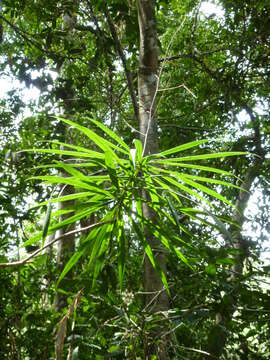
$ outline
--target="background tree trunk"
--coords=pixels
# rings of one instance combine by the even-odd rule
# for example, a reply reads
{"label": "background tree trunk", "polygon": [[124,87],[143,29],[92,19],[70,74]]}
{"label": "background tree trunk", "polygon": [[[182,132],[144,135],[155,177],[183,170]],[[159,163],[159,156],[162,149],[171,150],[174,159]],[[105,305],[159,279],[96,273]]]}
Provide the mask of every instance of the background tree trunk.
{"label": "background tree trunk", "polygon": [[226,294],[226,305],[221,300],[221,311],[217,312],[216,317],[215,324],[210,331],[208,338],[207,351],[216,358],[219,359],[222,355],[225,348],[229,331],[229,324],[238,305],[239,295],[245,259],[247,259],[249,255],[249,244],[243,236],[242,233],[245,220],[244,213],[248,205],[249,199],[250,199],[252,186],[259,175],[263,164],[265,155],[261,143],[261,136],[258,124],[252,109],[247,105],[244,107],[248,114],[254,131],[254,135],[253,144],[256,150],[255,154],[256,156],[249,168],[247,169],[246,174],[238,194],[238,196],[232,218],[233,223],[230,228],[232,243],[228,243],[227,246],[235,249],[240,252],[235,257],[235,263],[231,269],[231,274],[228,280],[233,290],[228,294]]}
{"label": "background tree trunk", "polygon": [[[57,261],[59,272],[61,273],[70,257],[73,255],[75,248],[75,235],[71,234],[58,241],[57,256]],[[61,99],[63,102],[63,113],[67,118],[72,113],[73,91],[71,86],[72,82],[72,78],[70,82],[64,82],[65,85],[63,89]],[[72,33],[76,24],[76,18],[71,10],[63,15],[63,29],[68,32],[67,38],[72,41]],[[54,303],[55,311],[59,311],[67,305],[67,295],[61,292],[56,291]],[[60,287],[67,292],[70,287],[69,285],[72,278],[72,273],[70,270],[62,281]],[[74,201],[59,202],[59,210],[63,210],[67,209],[73,205]],[[72,186],[63,186],[62,191],[62,196],[73,194],[74,190]],[[70,140],[68,134],[64,126],[61,125],[63,140],[69,144]],[[74,229],[74,223],[72,225],[61,229],[59,236]],[[63,221],[70,216],[70,212],[66,215],[62,215],[59,222]],[[77,7],[77,0],[73,0],[72,5]],[[61,176],[65,176],[64,172]]]}

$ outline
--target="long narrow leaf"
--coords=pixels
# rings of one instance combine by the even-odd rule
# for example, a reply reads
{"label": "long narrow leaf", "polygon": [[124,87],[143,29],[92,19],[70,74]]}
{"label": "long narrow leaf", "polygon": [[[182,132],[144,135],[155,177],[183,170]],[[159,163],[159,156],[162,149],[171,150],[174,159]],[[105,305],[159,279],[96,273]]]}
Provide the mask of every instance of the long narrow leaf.
{"label": "long narrow leaf", "polygon": [[[100,158],[100,159],[104,158],[104,155],[102,153],[92,150],[89,149],[81,146],[76,145],[53,140],[51,143],[54,144],[58,145],[64,149],[64,148],[68,148],[73,149],[79,152],[84,152],[88,153],[92,155],[92,157]],[[61,151],[61,148],[60,149]]]}
{"label": "long narrow leaf", "polygon": [[115,165],[113,160],[111,157],[109,152],[105,152],[105,163],[109,176],[111,180],[111,182],[118,190],[119,188],[118,178]]}
{"label": "long narrow leaf", "polygon": [[[232,187],[240,190],[244,190],[242,188],[229,182],[216,179],[199,176],[195,175],[185,174],[184,175],[185,178],[189,178],[195,181],[206,182],[218,185],[226,186],[227,187]],[[175,175],[178,176],[178,174]],[[171,173],[173,176],[172,172]]]}
{"label": "long narrow leaf", "polygon": [[125,154],[127,154],[126,150],[123,149],[119,147],[98,135],[93,131],[85,127],[66,119],[59,117],[58,119],[73,127],[77,129],[83,133],[101,149],[105,152],[108,151],[116,157],[115,153],[112,152],[112,149],[116,150]]}
{"label": "long narrow leaf", "polygon": [[118,232],[117,236],[118,250],[118,272],[120,287],[120,291],[122,291],[123,287],[123,282],[125,269],[126,249],[126,243],[124,230],[122,221],[119,225],[118,223]]}
{"label": "long narrow leaf", "polygon": [[165,247],[166,248],[171,251],[175,253],[180,260],[184,263],[190,268],[193,269],[192,267],[185,256],[184,255],[179,249],[171,244],[167,239],[167,237],[162,235],[160,229],[157,225],[151,224],[148,221],[148,227],[152,230],[152,234],[158,239],[160,240]]}
{"label": "long narrow leaf", "polygon": [[162,168],[157,168],[151,167],[151,170],[155,173],[163,173],[168,174],[174,177],[178,178],[184,176],[187,178],[193,179],[194,181],[198,181],[211,183],[224,186],[237,188],[237,189],[241,190],[242,188],[229,182],[217,179],[215,179],[208,177],[204,177],[196,175],[186,174],[182,174],[178,172],[173,171],[164,169]]}
{"label": "long narrow leaf", "polygon": [[143,148],[142,143],[139,139],[136,139],[133,141],[135,146],[136,151],[135,156],[136,162],[140,163],[142,159],[143,152]]}
{"label": "long narrow leaf", "polygon": [[227,199],[226,198],[215,191],[197,182],[195,182],[189,179],[183,175],[179,175],[179,179],[180,179],[189,185],[194,187],[194,188],[203,192],[229,205],[232,207],[234,207],[234,205]]}
{"label": "long narrow leaf", "polygon": [[98,176],[99,175],[94,176],[88,175],[88,176],[83,174],[82,172],[74,168],[73,165],[68,164],[61,162],[56,162],[60,167],[75,178],[83,181],[89,183],[93,183],[94,181],[97,185],[97,183],[101,183],[109,180],[109,176],[105,175],[106,176],[102,175]]}
{"label": "long narrow leaf", "polygon": [[55,203],[68,201],[88,197],[94,194],[91,192],[79,192],[81,193],[76,193],[68,195],[62,196],[55,198],[49,199],[51,200],[44,201],[35,205],[30,208],[30,210],[46,205],[48,205],[48,203]]}
{"label": "long narrow leaf", "polygon": [[65,184],[73,186],[80,189],[85,189],[93,191],[93,194],[98,193],[102,194],[110,198],[112,198],[112,197],[111,193],[105,190],[104,190],[97,186],[92,186],[84,182],[76,180],[76,178],[71,177],[51,176],[35,176],[28,179],[38,180],[42,180],[52,184]]}
{"label": "long narrow leaf", "polygon": [[164,157],[168,155],[174,154],[188,149],[196,147],[202,144],[209,142],[209,140],[205,139],[202,140],[194,141],[177,146],[168,150],[164,151],[163,152],[151,155],[149,156],[155,158]]}
{"label": "long narrow leaf", "polygon": [[48,202],[46,215],[45,218],[43,226],[42,239],[43,241],[42,246],[44,246],[44,244],[48,231],[50,223],[52,208],[51,202]]}
{"label": "long narrow leaf", "polygon": [[66,275],[78,261],[84,254],[87,249],[86,246],[83,250],[79,251],[77,250],[69,260],[66,264],[58,280],[57,285],[57,287],[62,280],[63,280]]}
{"label": "long narrow leaf", "polygon": [[[221,152],[219,153],[212,153],[197,155],[180,157],[174,158],[170,158],[169,161],[172,162],[195,161],[198,160],[205,160],[212,159],[229,157],[242,155],[246,155],[248,153],[244,152]],[[159,163],[163,163],[169,160],[167,159],[162,159],[158,160]]]}
{"label": "long narrow leaf", "polygon": [[129,146],[114,132],[110,129],[104,125],[100,122],[92,119],[88,119],[101,129],[105,133],[109,136],[119,144],[125,149],[127,154],[129,154],[130,150]]}
{"label": "long narrow leaf", "polygon": [[[172,184],[174,187],[178,188],[185,193],[186,193],[196,198],[201,201],[206,203],[210,206],[212,206],[212,204],[206,199],[200,195],[195,191],[191,189],[186,186],[181,184],[175,180],[171,178],[166,176],[166,178],[164,175],[163,179],[168,182]],[[154,181],[161,185],[164,189],[169,191],[170,192],[171,187],[162,181],[156,178],[154,178]]]}
{"label": "long narrow leaf", "polygon": [[138,236],[144,248],[144,250],[147,256],[153,267],[159,275],[162,282],[168,293],[170,293],[166,277],[163,270],[161,269],[159,265],[155,260],[152,250],[150,246],[147,242],[144,235],[141,230],[139,225],[137,225],[137,224],[131,216],[130,219],[132,223],[133,228],[135,232]]}
{"label": "long narrow leaf", "polygon": [[96,155],[100,153],[94,154],[89,153],[91,152],[82,152],[65,150],[55,149],[38,149],[35,148],[31,149],[27,149],[22,152],[46,153],[44,154],[64,155],[79,158],[95,158],[104,159],[104,154]]}
{"label": "long narrow leaf", "polygon": [[[227,171],[219,169],[213,167],[209,167],[195,164],[188,164],[180,162],[179,162],[170,161],[175,159],[170,159],[166,160],[162,159],[156,161],[157,164],[161,164],[167,166],[187,168],[195,170],[200,170],[208,172],[211,172],[219,174],[224,175],[231,177],[235,177],[233,174]],[[154,168],[157,172],[159,169],[162,170],[162,168],[158,167],[154,167]]]}

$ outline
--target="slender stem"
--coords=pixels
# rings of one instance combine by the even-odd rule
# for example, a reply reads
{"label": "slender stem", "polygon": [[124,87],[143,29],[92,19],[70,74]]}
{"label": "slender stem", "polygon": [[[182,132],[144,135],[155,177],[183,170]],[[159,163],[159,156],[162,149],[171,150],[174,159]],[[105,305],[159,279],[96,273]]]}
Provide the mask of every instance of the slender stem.
{"label": "slender stem", "polygon": [[[166,66],[166,61],[165,61],[161,63],[161,67],[159,73],[157,77],[156,87],[152,101],[149,112],[149,116],[147,128],[144,140],[142,155],[143,156],[144,156],[146,149],[148,138],[149,133],[151,126],[152,119],[155,115],[157,110],[156,108],[153,114],[153,110],[155,104],[158,91],[160,85],[161,77],[165,64]],[[170,40],[170,41],[166,50],[165,58],[167,58],[171,46],[175,38],[175,37],[182,27],[185,21],[185,17],[175,32]]]}
{"label": "slender stem", "polygon": [[42,247],[38,249],[26,258],[22,260],[13,262],[4,263],[0,263],[0,268],[12,267],[24,265],[25,264],[35,257],[45,249],[49,247],[60,240],[68,236],[86,231],[87,230],[95,228],[112,222],[113,221],[102,221],[104,222],[95,223],[79,229],[73,230],[62,235],[54,239],[46,244]]}

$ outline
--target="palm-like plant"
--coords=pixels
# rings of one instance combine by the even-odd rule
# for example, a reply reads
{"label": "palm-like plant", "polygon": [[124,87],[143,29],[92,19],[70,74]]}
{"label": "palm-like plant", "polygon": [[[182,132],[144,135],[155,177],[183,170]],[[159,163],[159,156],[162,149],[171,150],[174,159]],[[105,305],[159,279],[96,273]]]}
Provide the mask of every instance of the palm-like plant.
{"label": "palm-like plant", "polygon": [[[189,266],[192,266],[182,249],[191,246],[183,240],[181,235],[187,231],[179,220],[180,214],[199,219],[198,214],[204,214],[203,206],[199,209],[189,207],[185,205],[187,198],[194,203],[204,204],[208,209],[213,208],[212,203],[204,195],[210,196],[215,200],[231,205],[226,198],[205,184],[210,183],[221,186],[237,187],[231,183],[216,177],[223,176],[233,176],[228,172],[212,167],[198,164],[198,161],[240,155],[245,153],[235,152],[207,153],[180,157],[179,153],[205,144],[207,140],[194,141],[153,155],[143,156],[142,143],[138,140],[134,140],[134,149],[130,148],[117,134],[96,120],[88,120],[103,132],[103,137],[92,130],[71,121],[59,118],[65,123],[75,128],[89,139],[99,151],[91,150],[84,147],[58,142],[54,142],[55,149],[32,149],[32,151],[62,156],[62,160],[50,165],[65,172],[67,176],[50,175],[32,177],[54,185],[71,186],[75,189],[73,194],[53,197],[39,206],[72,200],[76,200],[76,205],[68,210],[71,214],[69,218],[59,222],[55,225],[49,226],[49,215],[44,226],[43,232],[26,242],[26,246],[34,243],[62,228],[94,214],[98,214],[99,221],[95,224],[89,226],[89,232],[87,236],[83,237],[77,250],[67,263],[60,277],[59,282],[82,256],[88,254],[89,258],[89,266],[93,268],[94,282],[97,277],[104,263],[109,250],[113,241],[117,249],[119,281],[122,289],[127,253],[126,228],[132,229],[137,236],[154,268],[159,272],[164,285],[168,289],[166,278],[162,270],[156,262],[150,246],[146,240],[145,231],[149,232],[159,239],[166,249],[173,252],[178,258]],[[145,202],[155,215],[154,219],[146,219],[143,215],[142,206]],[[202,171],[216,175],[209,177],[197,175]],[[215,224],[223,231],[227,231],[218,220]],[[165,222],[173,231],[168,232],[164,226]],[[64,156],[68,156],[68,160],[63,160]],[[148,196],[141,196],[144,191]]]}

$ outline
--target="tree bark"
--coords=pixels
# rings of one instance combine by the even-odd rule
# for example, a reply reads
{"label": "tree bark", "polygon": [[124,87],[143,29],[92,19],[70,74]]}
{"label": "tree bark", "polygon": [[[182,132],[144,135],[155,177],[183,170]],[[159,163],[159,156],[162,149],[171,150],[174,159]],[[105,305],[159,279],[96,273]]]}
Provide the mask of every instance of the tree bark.
{"label": "tree bark", "polygon": [[[58,242],[57,253],[57,260],[58,268],[60,273],[63,271],[66,264],[69,259],[73,254],[75,249],[75,234],[70,235],[65,237]],[[62,92],[61,100],[63,101],[63,112],[64,116],[69,116],[72,112],[72,107],[73,91],[69,83],[65,87]],[[76,24],[76,17],[71,13],[63,14],[63,27],[68,33],[68,38],[72,41],[72,34]],[[66,307],[67,303],[67,295],[61,292],[56,291],[54,302],[54,307],[57,312]],[[70,283],[72,279],[72,273],[70,270],[61,283],[61,289],[65,290],[65,292],[68,292],[70,288]],[[64,210],[74,205],[74,201],[68,201],[64,202],[59,202],[59,210]],[[72,186],[64,186],[62,189],[62,196],[73,194],[74,190]],[[69,231],[74,230],[74,224],[70,225],[72,226],[65,227],[60,230],[59,237]],[[61,127],[62,132],[62,136],[65,142],[69,142],[68,136],[65,127]],[[70,212],[69,214],[60,216],[60,222],[71,216]],[[78,0],[73,0],[72,3],[73,7],[78,6]],[[66,174],[62,172],[62,176],[66,176]],[[62,72],[60,69],[60,74]]]}
{"label": "tree bark", "polygon": [[226,305],[222,304],[222,311],[218,312],[217,311],[215,324],[210,331],[208,338],[207,351],[218,360],[221,356],[226,346],[227,334],[228,332],[226,328],[229,324],[232,318],[234,310],[237,307],[239,295],[239,288],[243,271],[244,262],[248,255],[248,251],[249,245],[242,235],[242,231],[245,220],[244,212],[247,207],[251,194],[250,190],[255,180],[260,173],[260,170],[263,164],[265,155],[261,145],[261,138],[259,125],[251,108],[246,104],[244,104],[244,108],[248,114],[252,123],[254,132],[254,139],[253,144],[256,151],[256,158],[247,170],[245,177],[238,195],[234,212],[232,218],[233,224],[230,229],[232,240],[232,244],[228,244],[239,251],[239,253],[235,259],[235,263],[232,267],[232,273],[228,280],[234,289],[226,298],[227,302]]}
{"label": "tree bark", "polygon": [[[139,120],[141,140],[144,145],[144,156],[158,151],[158,140],[157,127],[156,104],[157,83],[158,75],[158,60],[157,31],[155,15],[155,1],[151,0],[138,0],[138,15],[140,34],[139,65],[138,82],[139,108]],[[159,276],[145,255],[144,274],[145,306],[153,313],[165,311],[169,310],[169,304],[168,295]],[[161,341],[161,334],[163,330],[161,326],[151,333],[149,338],[145,341],[145,355],[146,359],[150,359],[152,355],[156,355],[160,359],[169,359],[165,343]],[[160,243],[153,235],[146,231],[145,236],[152,249],[156,262],[163,270],[166,274],[166,255]],[[145,218],[155,221],[155,214],[145,202],[143,205],[143,214]],[[146,199],[150,198],[145,191],[142,196]]]}
{"label": "tree bark", "polygon": [[[73,254],[75,249],[75,237],[74,233],[69,235],[58,241],[57,252],[57,261],[58,269],[60,273],[63,271],[66,264],[69,259]],[[67,296],[61,292],[56,291],[54,302],[54,306],[56,313],[62,309],[67,306]],[[61,282],[60,288],[67,292],[71,288],[70,283],[72,279],[72,273],[70,270]],[[59,203],[59,209],[63,210],[68,208],[68,207],[73,205],[73,201],[67,201]],[[60,229],[59,236],[60,236],[66,233],[66,232],[74,230],[74,223],[71,226]],[[63,192],[63,196],[71,194],[73,192],[73,188],[65,188]],[[64,221],[67,218],[71,216],[70,213],[68,215],[64,215],[60,217],[60,221]]]}
{"label": "tree bark", "polygon": [[107,5],[105,2],[105,13],[112,37],[114,41],[114,45],[117,51],[122,62],[126,77],[131,100],[132,102],[136,122],[138,122],[138,108],[136,94],[134,90],[133,83],[132,75],[128,67],[125,55],[118,37],[117,34],[114,24],[107,7]]}
{"label": "tree bark", "polygon": [[214,326],[211,329],[208,337],[207,350],[214,358],[219,359],[225,348],[228,332],[227,327],[228,327],[238,303],[239,287],[243,270],[244,261],[248,253],[248,245],[242,235],[242,229],[244,222],[244,212],[248,204],[248,201],[250,197],[250,189],[257,175],[258,167],[257,161],[255,161],[254,165],[248,169],[243,183],[241,187],[244,190],[240,190],[236,204],[235,210],[231,220],[237,225],[232,226],[230,231],[232,236],[233,243],[232,245],[235,249],[239,250],[239,254],[235,257],[235,263],[232,267],[231,275],[228,280],[234,289],[226,298],[226,304],[221,303],[221,310],[217,312]]}

